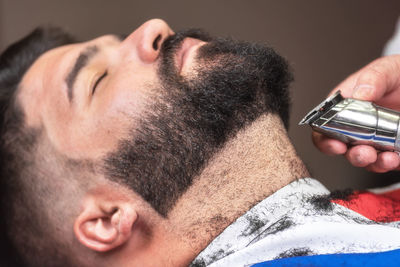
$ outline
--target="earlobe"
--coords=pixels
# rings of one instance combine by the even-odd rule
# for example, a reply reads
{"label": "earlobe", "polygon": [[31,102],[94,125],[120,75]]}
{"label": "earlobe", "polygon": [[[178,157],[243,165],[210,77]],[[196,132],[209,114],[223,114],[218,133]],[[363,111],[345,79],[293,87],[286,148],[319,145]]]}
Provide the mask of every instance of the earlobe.
{"label": "earlobe", "polygon": [[123,244],[128,241],[133,230],[133,225],[137,218],[137,213],[133,210],[129,204],[124,203],[120,203],[110,209],[110,203],[99,202],[98,200],[90,199],[91,198],[85,200],[82,211],[76,220],[74,226],[74,231],[77,238],[82,244],[91,249],[100,252],[105,252],[113,249]]}

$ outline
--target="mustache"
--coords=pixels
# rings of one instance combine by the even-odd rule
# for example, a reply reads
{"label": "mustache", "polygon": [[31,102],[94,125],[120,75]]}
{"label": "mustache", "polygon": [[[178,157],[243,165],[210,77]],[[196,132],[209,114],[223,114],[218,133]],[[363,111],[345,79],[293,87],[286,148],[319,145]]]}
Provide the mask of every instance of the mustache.
{"label": "mustache", "polygon": [[165,85],[170,84],[168,85],[174,84],[182,78],[178,76],[178,71],[174,61],[174,57],[181,46],[185,38],[191,38],[198,39],[205,42],[211,42],[214,38],[209,35],[208,33],[201,29],[192,28],[192,29],[181,30],[170,36],[165,39],[161,46],[159,55],[160,59],[158,69],[158,75],[160,79]]}
{"label": "mustache", "polygon": [[170,56],[176,52],[181,46],[185,38],[191,38],[198,39],[205,42],[209,42],[213,39],[210,34],[201,29],[194,28],[192,29],[188,29],[179,31],[172,35],[166,38],[164,42],[162,43],[160,52],[162,57],[169,56]]}

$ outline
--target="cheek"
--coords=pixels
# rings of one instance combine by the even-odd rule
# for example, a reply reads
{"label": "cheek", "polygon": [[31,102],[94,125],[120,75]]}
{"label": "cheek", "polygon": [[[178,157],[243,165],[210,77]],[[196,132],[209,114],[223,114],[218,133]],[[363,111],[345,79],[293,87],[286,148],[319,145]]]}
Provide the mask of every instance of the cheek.
{"label": "cheek", "polygon": [[110,77],[103,85],[100,89],[99,94],[95,96],[91,104],[91,112],[107,117],[108,116],[115,117],[115,114],[124,114],[135,117],[142,113],[148,104],[159,91],[160,85],[156,72],[151,68],[147,68],[129,69],[128,68],[123,71],[119,71],[118,75],[110,75]]}
{"label": "cheek", "polygon": [[131,129],[135,128],[138,121],[146,111],[146,109],[152,101],[152,97],[156,84],[142,80],[140,83],[132,79],[123,81],[119,79],[118,83],[107,82],[104,88],[101,88],[102,92],[93,99],[89,107],[86,111],[74,115],[67,128],[63,131],[66,138],[62,143],[64,151],[69,151],[69,156],[74,157],[93,157],[97,158],[103,156],[108,152],[117,149],[118,141],[129,136]]}
{"label": "cheek", "polygon": [[107,96],[92,102],[91,105],[83,109],[65,109],[66,105],[57,105],[60,103],[54,102],[50,105],[42,105],[50,108],[41,112],[45,115],[44,122],[47,132],[51,141],[57,149],[69,157],[74,159],[89,158],[100,158],[110,151],[115,150],[119,140],[126,136],[135,123],[135,118],[144,109],[143,94],[139,91],[123,91],[111,91]]}
{"label": "cheek", "polygon": [[56,122],[52,124],[53,128],[48,130],[52,142],[59,151],[71,158],[77,159],[88,158],[101,158],[110,151],[116,150],[119,140],[126,136],[128,130],[134,124],[134,120],[127,120],[125,115],[115,112],[107,111],[93,116],[89,113],[78,115],[69,120]]}

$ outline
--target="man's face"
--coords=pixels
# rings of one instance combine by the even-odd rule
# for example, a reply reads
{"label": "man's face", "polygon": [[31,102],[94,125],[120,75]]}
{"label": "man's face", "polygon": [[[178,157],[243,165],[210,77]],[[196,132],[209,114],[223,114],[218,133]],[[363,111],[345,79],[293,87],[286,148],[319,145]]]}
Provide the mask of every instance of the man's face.
{"label": "man's face", "polygon": [[[86,42],[65,46],[49,51],[39,58],[26,74],[21,84],[20,99],[25,110],[27,126],[44,127],[53,145],[67,156],[73,158],[99,158],[107,152],[116,148],[118,140],[124,137],[132,126],[132,118],[138,118],[152,95],[157,94],[151,90],[161,87],[157,73],[159,61],[160,47],[164,40],[173,33],[166,23],[160,20],[152,20],[144,24],[122,41],[114,36],[105,36]],[[203,44],[200,40],[188,39],[174,57],[175,61],[182,75],[191,68],[197,48]]]}
{"label": "man's face", "polygon": [[200,31],[193,30],[174,34],[165,23],[159,20],[152,20],[143,25],[122,42],[113,36],[105,36],[89,42],[62,47],[48,52],[38,59],[24,77],[19,95],[29,126],[42,127],[53,145],[66,156],[77,159],[101,159],[107,178],[123,183],[140,195],[160,213],[165,216],[182,193],[191,185],[193,180],[217,151],[239,130],[253,121],[262,114],[268,112],[278,113],[286,120],[288,96],[287,89],[290,78],[285,61],[271,49],[260,45],[221,39],[212,39]]}

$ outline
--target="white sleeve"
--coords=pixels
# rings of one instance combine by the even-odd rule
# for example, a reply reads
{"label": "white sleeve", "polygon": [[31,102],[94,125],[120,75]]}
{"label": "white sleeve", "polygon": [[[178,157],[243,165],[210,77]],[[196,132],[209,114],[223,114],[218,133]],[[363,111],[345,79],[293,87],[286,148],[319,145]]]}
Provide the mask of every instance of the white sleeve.
{"label": "white sleeve", "polygon": [[392,37],[386,44],[383,50],[382,55],[385,56],[396,54],[400,54],[400,17],[397,22],[397,23],[394,35]]}

